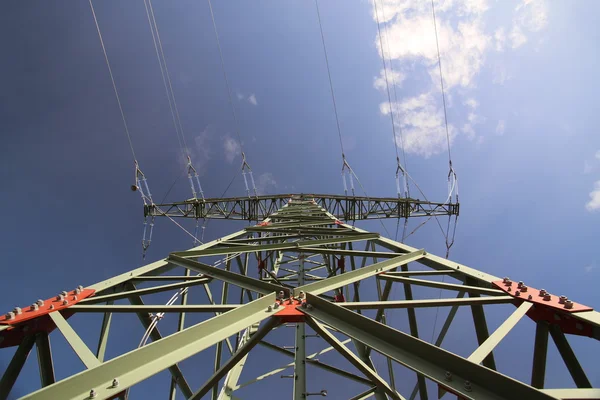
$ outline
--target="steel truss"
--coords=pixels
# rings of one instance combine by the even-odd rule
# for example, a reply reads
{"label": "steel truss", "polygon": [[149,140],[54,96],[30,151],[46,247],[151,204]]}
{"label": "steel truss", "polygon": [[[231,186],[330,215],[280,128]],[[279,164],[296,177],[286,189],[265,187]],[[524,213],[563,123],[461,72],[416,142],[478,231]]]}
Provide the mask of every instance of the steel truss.
{"label": "steel truss", "polygon": [[[600,389],[593,389],[565,334],[600,339],[600,314],[582,305],[486,273],[340,222],[337,216],[319,205],[321,199],[293,198],[259,224],[186,251],[171,253],[167,258],[19,310],[0,318],[0,347],[17,347],[13,358],[0,381],[0,398],[6,399],[34,345],[37,349],[41,387],[23,398],[28,399],[49,399],[124,398],[127,390],[162,371],[170,371],[169,388],[160,397],[235,399],[247,387],[293,368],[293,380],[288,393],[268,393],[276,397],[300,399],[316,394],[309,378],[316,371],[326,371],[364,386],[352,399],[398,399],[415,398],[428,399],[427,381],[436,383],[440,395],[447,392],[464,399],[600,399]],[[149,331],[153,342],[108,360],[105,355],[110,342],[111,317],[115,313],[135,313],[146,330],[153,325],[152,313],[178,314],[178,331],[164,336],[156,329]],[[526,315],[536,323],[534,355],[529,361],[532,373],[530,381],[522,382],[497,369],[493,353],[498,344]],[[478,345],[469,356],[461,356],[441,347],[460,306],[471,308]],[[52,355],[48,333],[62,334],[82,362],[83,371],[55,382],[54,363],[61,359]],[[550,335],[577,388],[545,389],[546,352]],[[420,337],[415,309],[425,307],[452,307],[434,343]],[[81,313],[100,313],[98,350],[93,351],[66,320]],[[254,370],[243,369],[258,346],[290,357],[290,362],[258,376]],[[186,288],[197,291],[201,285],[210,302],[193,304],[184,293],[179,304],[146,304],[142,297]],[[198,375],[185,370],[182,362],[212,348],[216,349],[212,375],[197,380]],[[488,330],[484,309],[500,304],[514,304],[515,310],[493,333]],[[277,327],[289,325],[293,326],[295,344],[291,350],[267,341]],[[409,328],[408,334],[386,324],[385,309],[407,309]],[[399,393],[394,375],[400,367],[414,371],[416,384],[412,393]],[[412,289],[426,286],[458,292],[456,297],[414,299]],[[307,339],[316,335],[330,346],[309,355]],[[216,316],[186,327],[185,316],[191,313],[212,313]],[[341,355],[339,366],[320,361],[317,357],[334,351]],[[387,372],[378,371],[372,357],[378,354],[386,358]],[[389,298],[394,282],[405,292],[402,301]],[[378,300],[367,302],[369,282],[377,286]],[[206,259],[227,257],[223,267],[213,266]],[[222,287],[220,302],[213,297],[211,288]],[[440,275],[453,279],[454,283],[429,280]],[[354,367],[360,374],[344,370],[344,362]],[[234,287],[239,288],[239,299],[230,299]],[[340,398],[335,386],[328,389],[332,397]],[[126,298],[130,304],[113,304]],[[257,377],[241,383],[241,377]],[[138,289],[141,282],[152,286]],[[184,273],[169,274],[183,268]]]}
{"label": "steel truss", "polygon": [[345,220],[356,220],[386,218],[402,218],[432,216],[459,215],[459,204],[450,202],[444,203],[438,203],[412,198],[375,198],[352,196],[320,195],[272,195],[241,198],[195,199],[174,203],[145,205],[144,210],[144,216],[163,216],[202,219],[206,218],[221,219],[234,219],[256,221],[268,218],[286,204],[292,198],[311,198],[319,205],[327,210],[337,218]]}

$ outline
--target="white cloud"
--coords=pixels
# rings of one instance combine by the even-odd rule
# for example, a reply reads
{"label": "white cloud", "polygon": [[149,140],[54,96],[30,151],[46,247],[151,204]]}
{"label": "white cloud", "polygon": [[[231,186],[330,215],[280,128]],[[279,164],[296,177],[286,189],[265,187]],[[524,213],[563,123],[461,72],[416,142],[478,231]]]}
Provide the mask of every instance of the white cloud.
{"label": "white cloud", "polygon": [[504,51],[504,49],[506,41],[506,35],[504,27],[500,27],[502,28],[497,29],[494,34],[495,44],[495,49],[498,51]]}
{"label": "white cloud", "polygon": [[239,142],[231,137],[227,136],[224,140],[224,144],[225,158],[231,164],[237,156],[241,154],[241,146]]}
{"label": "white cloud", "polygon": [[240,101],[247,101],[251,104],[255,106],[258,104],[256,97],[256,96],[254,93],[250,95],[247,97],[243,94],[239,92],[237,94],[237,99]]}
{"label": "white cloud", "polygon": [[[418,154],[427,157],[447,151],[447,140],[443,113],[437,106],[433,93],[430,92],[393,104],[394,109],[397,113],[399,118],[396,122],[402,131],[404,145],[407,152]],[[452,125],[448,125],[450,141],[452,143],[456,135],[456,131]],[[388,114],[390,110],[388,103],[382,103],[379,110],[384,114]],[[402,142],[398,131],[396,141],[398,145]]]}
{"label": "white cloud", "polygon": [[593,191],[589,193],[590,199],[590,201],[586,203],[586,209],[591,212],[600,210],[600,181],[596,181],[594,186],[594,190]]}
{"label": "white cloud", "polygon": [[495,132],[499,135],[504,135],[505,131],[505,121],[503,120],[499,120],[497,124]]}
{"label": "white cloud", "polygon": [[[401,72],[389,69],[387,72],[387,81],[391,89],[395,85],[399,87],[406,78],[405,74]],[[379,76],[374,79],[374,87],[379,90],[386,91],[387,89],[385,71],[382,69]]]}
{"label": "white cloud", "polygon": [[532,32],[537,32],[543,29],[548,24],[548,12],[545,0],[525,0],[515,8],[516,13],[517,11],[516,22],[522,27]]}
{"label": "white cloud", "polygon": [[469,98],[463,103],[473,109],[476,109],[479,105],[478,101],[473,98]]}
{"label": "white cloud", "polygon": [[277,183],[274,178],[272,173],[262,173],[258,178],[256,184],[257,191],[258,195],[262,195],[267,194],[272,189],[277,189]]}
{"label": "white cloud", "polygon": [[511,40],[512,44],[512,48],[515,49],[521,46],[527,42],[527,38],[523,32],[520,26],[516,25],[514,25],[512,30],[509,36]]}

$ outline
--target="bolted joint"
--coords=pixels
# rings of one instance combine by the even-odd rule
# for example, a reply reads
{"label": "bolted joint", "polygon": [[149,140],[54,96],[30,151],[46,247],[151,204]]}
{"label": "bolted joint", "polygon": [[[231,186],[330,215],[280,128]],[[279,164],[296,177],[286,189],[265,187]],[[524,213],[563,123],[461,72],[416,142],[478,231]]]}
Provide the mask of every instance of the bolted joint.
{"label": "bolted joint", "polygon": [[548,292],[544,289],[540,289],[539,294],[539,296],[545,296],[547,293]]}
{"label": "bolted joint", "polygon": [[39,307],[37,303],[35,303],[31,305],[30,308],[31,311],[35,311],[39,309]]}
{"label": "bolted joint", "polygon": [[97,393],[93,388],[91,391],[90,389],[89,398],[92,399],[93,399],[97,397]]}
{"label": "bolted joint", "polygon": [[69,294],[65,291],[62,291],[60,294],[65,297]]}
{"label": "bolted joint", "polygon": [[275,308],[273,309],[278,309],[280,306],[281,305],[277,302],[275,302],[273,306]]}
{"label": "bolted joint", "polygon": [[16,315],[18,315],[22,314],[22,309],[19,307],[15,307],[13,311]]}
{"label": "bolted joint", "polygon": [[563,295],[564,296],[560,296],[559,298],[559,302],[560,304],[564,304],[568,299],[567,297]]}
{"label": "bolted joint", "polygon": [[472,391],[472,387],[470,381],[466,380],[464,383],[464,387],[466,391],[470,392]]}
{"label": "bolted joint", "polygon": [[547,292],[544,296],[544,301],[550,301],[551,299],[551,295],[548,293]]}
{"label": "bolted joint", "polygon": [[11,320],[15,318],[15,313],[13,312],[9,312],[5,314],[5,316],[7,320]]}
{"label": "bolted joint", "polygon": [[446,371],[445,374],[445,380],[449,382],[452,381],[452,374],[448,371]]}
{"label": "bolted joint", "polygon": [[119,382],[117,378],[114,378],[112,382],[112,387],[115,388],[119,386]]}
{"label": "bolted joint", "polygon": [[572,301],[567,299],[566,301],[565,299],[564,307],[567,309],[572,309],[574,304],[573,303]]}
{"label": "bolted joint", "polygon": [[40,307],[44,305],[44,301],[40,299],[39,298],[36,302],[36,304]]}
{"label": "bolted joint", "polygon": [[272,312],[273,310],[273,308],[270,304],[267,309],[268,312]]}
{"label": "bolted joint", "polygon": [[64,299],[62,303],[63,306],[64,304],[64,306],[68,305],[68,300]]}

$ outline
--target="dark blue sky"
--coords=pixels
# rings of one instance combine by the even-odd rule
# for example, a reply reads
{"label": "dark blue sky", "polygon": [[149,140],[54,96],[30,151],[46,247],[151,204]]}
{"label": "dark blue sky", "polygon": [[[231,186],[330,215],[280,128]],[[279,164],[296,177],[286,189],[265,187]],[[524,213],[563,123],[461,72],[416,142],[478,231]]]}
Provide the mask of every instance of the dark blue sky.
{"label": "dark blue sky", "polygon": [[[599,304],[597,287],[600,261],[595,247],[598,235],[600,160],[599,120],[596,103],[599,32],[595,23],[600,8],[595,1],[563,2],[529,1],[481,2],[439,2],[438,26],[447,94],[453,161],[460,180],[461,216],[451,259],[499,276],[507,275],[591,306]],[[0,13],[0,106],[1,208],[4,212],[0,241],[5,275],[0,307],[7,311],[71,288],[100,281],[141,265],[142,210],[139,195],[129,190],[134,174],[133,162],[88,2],[5,2]],[[263,193],[317,192],[342,194],[340,150],[314,3],[307,1],[237,2],[213,4],[246,156]],[[207,197],[219,197],[240,165],[235,130],[207,3],[192,1],[167,2],[156,0],[153,4],[185,135]],[[369,195],[395,196],[395,159],[386,93],[376,87],[382,64],[377,43],[377,27],[370,1],[322,1],[321,14],[346,155]],[[160,201],[183,168],[143,2],[102,1],[94,4],[137,156],[156,201]],[[436,56],[432,56],[433,32],[429,10],[420,3],[386,1],[385,9],[390,52],[398,79],[397,128],[405,133],[408,170],[432,200],[445,200],[447,161]],[[166,219],[158,221],[147,259],[151,261],[191,246],[191,238]],[[430,223],[407,241],[443,256],[444,242],[435,223]],[[531,321],[524,321],[500,346],[529,352],[533,343]],[[557,386],[571,384],[554,348],[550,352],[549,381]],[[206,239],[223,235],[244,225],[228,221],[209,223]],[[575,337],[573,347],[588,367],[599,354]],[[467,355],[472,349],[461,344],[461,335],[475,336],[468,325],[448,337],[449,344]],[[191,196],[186,179],[179,179],[167,199],[178,200]],[[142,329],[114,334],[132,346],[140,340]],[[70,361],[56,369],[62,376],[82,368],[70,353]],[[419,314],[427,332],[436,313],[430,309]],[[227,194],[244,195],[243,181],[240,176]],[[56,333],[55,356],[68,349]],[[1,350],[0,366],[9,362],[13,350]],[[96,326],[77,325],[89,334],[92,348]],[[287,361],[273,354],[268,364],[273,367]],[[498,326],[503,314],[489,317],[490,328]],[[380,223],[357,224],[381,232]],[[35,374],[35,360],[32,356],[26,368]],[[393,236],[396,221],[388,221],[386,226]],[[18,381],[24,393],[33,383]],[[148,385],[165,383],[163,374]],[[470,325],[467,312],[458,321]],[[529,366],[515,370],[527,376]],[[284,380],[272,378],[277,385],[288,385]],[[598,386],[600,375],[588,377]],[[398,325],[407,322],[398,312]]]}

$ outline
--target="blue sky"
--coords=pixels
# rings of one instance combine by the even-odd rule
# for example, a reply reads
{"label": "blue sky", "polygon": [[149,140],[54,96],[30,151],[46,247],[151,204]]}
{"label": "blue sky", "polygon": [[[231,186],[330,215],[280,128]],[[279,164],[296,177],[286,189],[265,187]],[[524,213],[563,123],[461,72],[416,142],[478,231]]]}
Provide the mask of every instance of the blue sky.
{"label": "blue sky", "polygon": [[[597,285],[600,263],[596,250],[600,211],[600,123],[596,105],[599,30],[595,27],[599,6],[596,1],[490,0],[439,0],[436,7],[454,165],[460,180],[461,216],[451,259],[499,276],[508,275],[592,306],[599,304]],[[66,3],[5,4],[0,15],[0,42],[5,61],[0,66],[1,206],[4,211],[0,248],[4,257],[5,283],[0,305],[6,311],[79,285],[90,284],[141,265],[142,200],[129,190],[135,170],[88,2]],[[244,149],[261,193],[312,192],[342,194],[340,150],[314,3],[307,1],[237,2],[213,4]],[[207,3],[192,1],[167,2],[156,0],[153,4],[185,136],[207,197],[219,197],[239,167],[241,158]],[[394,196],[396,163],[387,96],[381,81],[382,63],[372,2],[321,1],[321,15],[346,155],[369,195]],[[191,195],[185,179],[176,180],[183,167],[143,2],[102,1],[94,4],[140,167],[147,176],[155,201],[162,200],[169,187],[177,181],[167,200],[180,200]],[[392,58],[398,101],[393,104],[397,126],[404,134],[407,169],[431,200],[445,200],[448,163],[435,40],[429,2],[386,0],[379,9],[387,59]],[[154,260],[190,246],[190,238],[168,220],[158,221],[147,259]],[[445,250],[438,227],[431,222],[408,239],[409,244],[443,255]],[[502,345],[530,352],[533,340],[530,320],[521,323],[530,327],[513,333]],[[553,348],[548,372],[556,385],[572,385]],[[244,225],[229,221],[208,224],[206,239],[223,235]],[[585,367],[600,354],[575,338],[573,344]],[[461,351],[461,334],[474,336],[470,325],[447,339]],[[81,368],[74,358],[56,371],[65,375]],[[228,195],[244,195],[243,182],[239,176]],[[8,364],[13,349],[0,351],[0,365]],[[67,346],[56,333],[55,358]],[[434,311],[419,314],[430,330]],[[33,383],[20,380],[15,391],[27,392]],[[367,229],[382,231],[380,223],[358,223]],[[35,375],[35,360],[32,355],[26,368]],[[492,327],[499,326],[500,313],[488,321]],[[396,221],[387,221],[386,228],[394,235]],[[289,382],[275,378],[283,391]],[[95,328],[79,323],[92,336]],[[148,386],[166,381],[164,374]],[[600,376],[588,376],[598,386]]]}

